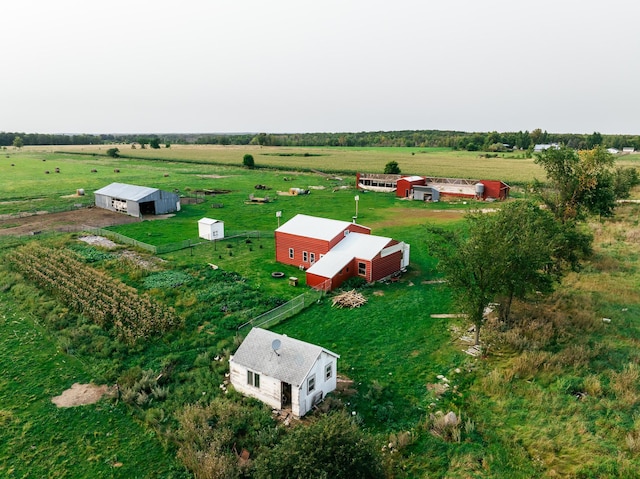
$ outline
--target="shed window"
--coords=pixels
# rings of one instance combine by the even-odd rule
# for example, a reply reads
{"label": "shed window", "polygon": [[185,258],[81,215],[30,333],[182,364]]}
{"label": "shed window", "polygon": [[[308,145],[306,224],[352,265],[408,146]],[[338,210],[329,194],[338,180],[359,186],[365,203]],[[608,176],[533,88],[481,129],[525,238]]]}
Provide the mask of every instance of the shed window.
{"label": "shed window", "polygon": [[358,262],[358,274],[362,276],[365,276],[366,274],[366,263],[360,262]]}
{"label": "shed window", "polygon": [[330,380],[333,374],[333,370],[332,363],[330,363],[325,366],[325,381]]}
{"label": "shed window", "polygon": [[310,263],[315,263],[315,253],[311,252],[310,255]]}
{"label": "shed window", "polygon": [[308,262],[308,253],[307,251],[303,251],[302,256],[303,262]]}
{"label": "shed window", "polygon": [[288,250],[288,254],[290,259],[294,259],[294,250],[293,248],[289,248]]}
{"label": "shed window", "polygon": [[248,384],[257,388],[261,387],[260,386],[260,374],[252,372],[253,371],[247,371],[247,384]]}
{"label": "shed window", "polygon": [[315,383],[315,375],[313,375],[308,378],[307,388],[307,392],[308,394],[312,393],[315,389],[316,384]]}

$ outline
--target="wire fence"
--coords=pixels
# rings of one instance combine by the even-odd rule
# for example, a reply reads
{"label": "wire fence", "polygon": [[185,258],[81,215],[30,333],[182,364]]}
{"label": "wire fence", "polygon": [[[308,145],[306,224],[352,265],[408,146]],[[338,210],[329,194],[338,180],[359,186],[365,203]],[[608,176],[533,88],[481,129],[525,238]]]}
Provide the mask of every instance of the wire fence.
{"label": "wire fence", "polygon": [[[104,236],[124,244],[135,246],[155,254],[162,254],[181,250],[205,244],[211,244],[209,240],[189,239],[178,242],[170,243],[159,245],[153,245],[139,241],[116,232],[102,228],[85,225],[71,227],[75,231],[83,231],[94,234]],[[222,241],[240,238],[246,238],[244,239],[267,237],[269,235],[259,231],[246,231],[244,232],[231,232],[232,234],[224,237],[223,239],[216,241]]]}
{"label": "wire fence", "polygon": [[289,301],[267,312],[262,314],[243,324],[238,327],[239,331],[248,326],[255,327],[259,327],[267,329],[276,325],[293,316],[316,302],[326,294],[325,290],[310,289]]}
{"label": "wire fence", "polygon": [[22,218],[34,216],[42,214],[43,212],[50,213],[58,213],[76,210],[83,208],[87,208],[93,205],[93,200],[77,198],[74,204],[50,205],[44,207],[36,202],[34,202],[32,207],[24,208],[22,211],[14,213],[0,215],[0,219],[5,219]]}

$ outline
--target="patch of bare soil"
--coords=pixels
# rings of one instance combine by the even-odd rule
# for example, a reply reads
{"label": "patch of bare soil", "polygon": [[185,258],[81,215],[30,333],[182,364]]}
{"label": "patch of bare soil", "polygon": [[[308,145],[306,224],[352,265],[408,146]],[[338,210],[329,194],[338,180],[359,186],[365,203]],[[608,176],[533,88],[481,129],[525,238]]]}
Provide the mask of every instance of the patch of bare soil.
{"label": "patch of bare soil", "polygon": [[118,245],[114,242],[102,236],[91,235],[87,236],[79,237],[78,240],[95,246],[99,246],[108,249],[115,249]]}
{"label": "patch of bare soil", "polygon": [[59,407],[72,407],[96,403],[105,395],[112,396],[116,393],[115,388],[104,385],[84,384],[74,383],[71,388],[66,390],[61,395],[52,398],[52,402]]}
{"label": "patch of bare soil", "polygon": [[44,213],[23,217],[3,217],[0,221],[0,235],[19,235],[17,236],[36,234],[47,231],[76,231],[81,230],[83,225],[98,227],[104,227],[141,221],[141,219],[124,214],[113,212],[105,209],[92,207],[57,213]]}

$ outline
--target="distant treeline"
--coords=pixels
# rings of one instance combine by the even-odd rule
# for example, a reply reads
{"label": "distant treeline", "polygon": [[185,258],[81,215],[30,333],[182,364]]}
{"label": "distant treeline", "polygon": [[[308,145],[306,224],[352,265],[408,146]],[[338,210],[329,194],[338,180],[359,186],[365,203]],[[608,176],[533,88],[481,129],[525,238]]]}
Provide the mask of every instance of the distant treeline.
{"label": "distant treeline", "polygon": [[506,132],[468,132],[444,130],[414,130],[347,133],[298,133],[272,134],[262,133],[216,134],[164,134],[150,135],[128,134],[102,134],[98,135],[78,134],[44,134],[34,133],[0,132],[0,146],[12,146],[17,136],[24,145],[72,145],[149,143],[154,140],[165,145],[178,144],[252,145],[306,147],[317,146],[372,147],[443,147],[473,151],[503,151],[514,148],[524,150],[531,149],[535,144],[548,143],[559,143],[575,149],[587,149],[597,145],[616,148],[633,147],[640,151],[640,135],[603,135],[597,132],[590,134],[558,134],[536,129],[532,131]]}

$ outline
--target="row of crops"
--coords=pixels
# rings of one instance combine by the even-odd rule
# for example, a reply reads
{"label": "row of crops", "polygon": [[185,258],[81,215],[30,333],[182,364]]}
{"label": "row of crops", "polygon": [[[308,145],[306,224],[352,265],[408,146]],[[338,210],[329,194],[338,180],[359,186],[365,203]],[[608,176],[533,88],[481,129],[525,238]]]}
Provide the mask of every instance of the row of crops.
{"label": "row of crops", "polygon": [[141,295],[133,288],[85,264],[72,252],[62,249],[52,249],[35,243],[31,243],[12,252],[8,258],[14,268],[37,283],[43,288],[60,298],[66,304],[105,330],[110,331],[120,340],[130,345],[177,328],[181,325],[181,321],[173,309],[162,306],[147,295]]}

